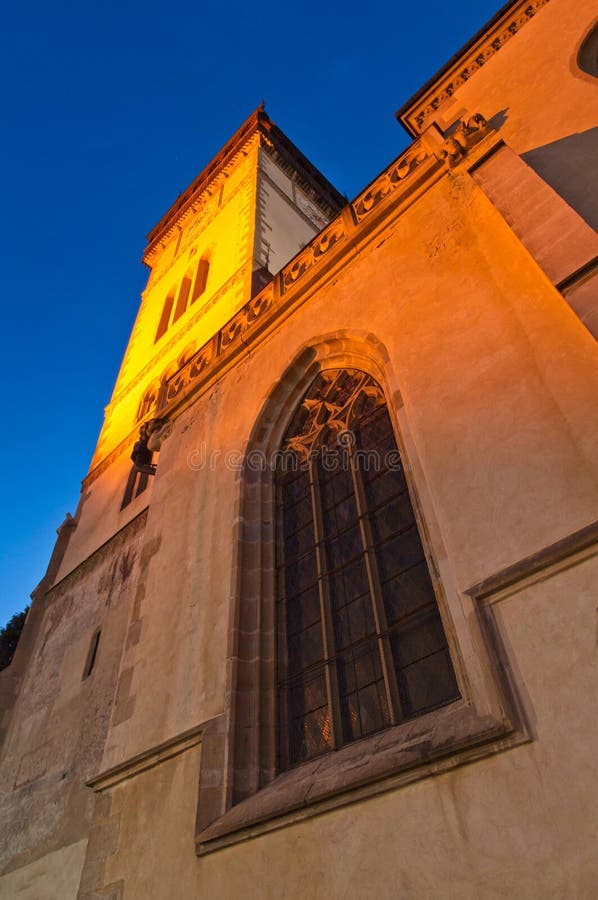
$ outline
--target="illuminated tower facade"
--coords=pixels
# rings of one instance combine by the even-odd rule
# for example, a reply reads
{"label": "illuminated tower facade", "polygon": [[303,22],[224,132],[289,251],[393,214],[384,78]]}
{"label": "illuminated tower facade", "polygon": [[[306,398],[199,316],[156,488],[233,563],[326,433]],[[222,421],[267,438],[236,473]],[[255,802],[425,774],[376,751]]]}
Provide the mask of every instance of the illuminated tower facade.
{"label": "illuminated tower facade", "polygon": [[[122,482],[121,466],[129,466],[128,459],[121,459],[123,444],[129,446],[141,423],[157,415],[175,389],[171,381],[185,363],[267,284],[286,262],[316,235],[344,203],[343,198],[271,121],[261,106],[255,111],[148,235],[148,245],[142,259],[151,271],[102,429],[90,469],[92,478],[109,467],[111,484],[118,493]],[[140,478],[131,483],[130,496],[123,497],[126,506],[152,483]],[[109,517],[105,520],[106,534],[112,533],[117,522]]]}

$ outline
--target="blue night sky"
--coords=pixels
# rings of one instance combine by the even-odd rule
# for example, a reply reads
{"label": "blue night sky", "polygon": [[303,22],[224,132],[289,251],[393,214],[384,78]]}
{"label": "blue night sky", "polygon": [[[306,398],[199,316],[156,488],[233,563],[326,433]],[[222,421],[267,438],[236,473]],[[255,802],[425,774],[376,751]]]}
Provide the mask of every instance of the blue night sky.
{"label": "blue night sky", "polygon": [[1,334],[6,416],[2,455],[2,507],[0,573],[0,625],[27,604],[30,592],[43,576],[59,526],[67,511],[75,513],[82,478],[86,473],[147,274],[140,261],[145,235],[262,99],[270,116],[342,193],[354,196],[409,143],[393,112],[497,11],[499,0],[430,0],[425,5],[345,2],[303,6],[280,3],[131,3],[22,2],[5,7],[0,45],[1,80],[5,87],[0,112],[3,138],[0,147],[2,182],[3,326]]}

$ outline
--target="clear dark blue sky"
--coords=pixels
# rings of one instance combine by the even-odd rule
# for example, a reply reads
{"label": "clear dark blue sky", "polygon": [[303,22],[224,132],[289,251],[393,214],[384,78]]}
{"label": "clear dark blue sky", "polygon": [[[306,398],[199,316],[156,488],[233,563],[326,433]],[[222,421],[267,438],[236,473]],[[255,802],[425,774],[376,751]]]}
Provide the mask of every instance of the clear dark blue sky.
{"label": "clear dark blue sky", "polygon": [[2,352],[5,422],[1,451],[2,507],[0,577],[0,625],[23,606],[44,573],[60,522],[77,504],[81,479],[86,473],[146,277],[140,261],[145,234],[263,98],[269,115],[340,190],[353,197],[409,143],[393,114],[499,7],[497,0],[430,0],[426,3],[330,2],[318,4],[207,2],[147,3],[26,2],[5,7],[0,38],[0,64],[2,85],[0,163],[2,183],[1,247],[2,257]]}

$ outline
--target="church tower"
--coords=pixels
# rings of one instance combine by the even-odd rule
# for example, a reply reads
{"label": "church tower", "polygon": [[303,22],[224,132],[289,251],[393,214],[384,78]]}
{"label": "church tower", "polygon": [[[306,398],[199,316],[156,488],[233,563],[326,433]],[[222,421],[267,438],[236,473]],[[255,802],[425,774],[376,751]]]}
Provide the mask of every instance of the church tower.
{"label": "church tower", "polygon": [[257,108],[149,233],[143,260],[151,271],[110,402],[81,497],[86,511],[77,515],[78,529],[60,564],[61,574],[71,569],[118,530],[148,502],[152,486],[151,450],[144,456],[150,467],[147,471],[131,470],[130,454],[143,424],[156,419],[180,388],[180,369],[204,346],[210,354],[210,341],[272,278],[297,252],[307,245],[345,203],[344,199],[269,118],[262,105]]}
{"label": "church tower", "polygon": [[158,411],[164,398],[168,379],[295,255],[317,234],[344,203],[343,198],[271,121],[260,105],[148,234],[148,244],[143,257],[150,274],[91,465],[91,472],[129,436],[139,422]]}
{"label": "church tower", "polygon": [[261,104],[210,163],[186,189],[148,235],[143,260],[151,272],[110,402],[91,466],[91,474],[132,435],[139,423],[158,413],[167,396],[169,379],[304,246],[321,230],[346,201],[269,118]]}

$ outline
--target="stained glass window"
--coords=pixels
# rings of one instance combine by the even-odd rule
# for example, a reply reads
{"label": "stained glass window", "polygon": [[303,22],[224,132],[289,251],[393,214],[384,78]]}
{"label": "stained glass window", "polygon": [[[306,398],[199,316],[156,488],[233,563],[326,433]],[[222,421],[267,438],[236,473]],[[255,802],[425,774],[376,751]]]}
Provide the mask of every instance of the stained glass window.
{"label": "stained glass window", "polygon": [[455,700],[459,693],[435,594],[382,389],[372,377],[358,370],[323,370],[307,392],[286,433],[276,472],[278,518],[277,589],[277,674],[279,769],[284,769]]}

